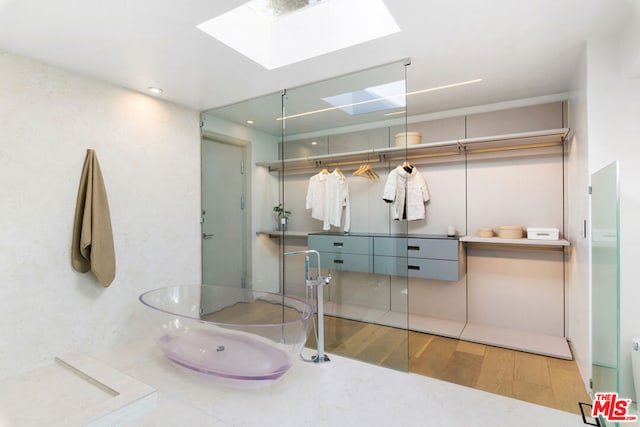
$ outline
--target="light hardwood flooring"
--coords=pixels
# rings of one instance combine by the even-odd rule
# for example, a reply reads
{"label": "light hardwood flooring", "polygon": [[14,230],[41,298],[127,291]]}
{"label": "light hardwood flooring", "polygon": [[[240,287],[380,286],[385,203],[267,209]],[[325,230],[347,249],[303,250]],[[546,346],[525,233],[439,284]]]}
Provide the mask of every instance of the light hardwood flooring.
{"label": "light hardwood flooring", "polygon": [[[573,413],[580,414],[579,402],[591,403],[583,384],[575,362],[427,334],[327,316],[325,320],[325,352],[335,354],[431,377],[469,387]],[[311,348],[315,346],[315,338],[311,335],[308,344]]]}
{"label": "light hardwood flooring", "polygon": [[[398,370],[410,372],[573,413],[580,414],[578,402],[591,403],[583,384],[575,362],[490,346],[444,337],[329,316],[325,316],[325,353],[335,354]],[[281,305],[262,302],[258,304],[237,304],[202,317],[206,320],[235,323],[268,323],[279,322],[285,319],[294,320],[298,314],[295,310],[283,310]],[[307,341],[307,347],[315,348],[315,338],[312,330]]]}

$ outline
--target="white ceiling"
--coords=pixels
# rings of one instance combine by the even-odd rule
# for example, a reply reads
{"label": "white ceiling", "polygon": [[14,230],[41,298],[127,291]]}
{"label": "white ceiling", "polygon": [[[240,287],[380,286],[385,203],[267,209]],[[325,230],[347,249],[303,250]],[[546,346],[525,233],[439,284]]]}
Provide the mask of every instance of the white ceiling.
{"label": "white ceiling", "polygon": [[35,59],[137,91],[146,92],[149,86],[159,86],[165,91],[160,97],[201,111],[221,106],[409,57],[413,63],[408,70],[408,91],[479,78],[484,82],[466,87],[430,93],[411,115],[462,107],[567,92],[585,39],[621,29],[630,13],[632,0],[413,0],[384,0],[402,30],[396,34],[274,70],[267,70],[198,30],[196,25],[242,4],[246,0],[0,0],[0,49]]}

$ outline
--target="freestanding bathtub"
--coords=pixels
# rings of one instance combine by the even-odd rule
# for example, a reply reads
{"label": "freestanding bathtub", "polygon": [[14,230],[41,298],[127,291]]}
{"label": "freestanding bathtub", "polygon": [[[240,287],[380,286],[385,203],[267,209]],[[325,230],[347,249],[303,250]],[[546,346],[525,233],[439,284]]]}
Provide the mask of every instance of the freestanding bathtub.
{"label": "freestanding bathtub", "polygon": [[276,294],[245,289],[206,285],[189,285],[154,289],[139,296],[140,302],[150,309],[150,316],[154,325],[154,337],[161,351],[176,365],[186,371],[226,385],[249,387],[268,384],[278,379],[288,370],[306,342],[313,317],[313,306],[299,300]]}

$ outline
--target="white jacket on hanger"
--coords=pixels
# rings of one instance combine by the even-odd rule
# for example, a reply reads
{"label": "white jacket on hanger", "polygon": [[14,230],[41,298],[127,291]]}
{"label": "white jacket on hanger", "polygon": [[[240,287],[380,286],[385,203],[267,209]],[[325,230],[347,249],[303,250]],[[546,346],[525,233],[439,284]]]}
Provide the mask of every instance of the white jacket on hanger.
{"label": "white jacket on hanger", "polygon": [[406,219],[410,221],[424,219],[426,213],[425,204],[429,199],[429,194],[425,180],[415,166],[409,174],[402,166],[398,166],[389,173],[383,192],[383,198],[385,202],[392,203],[391,208],[392,218],[396,220]]}

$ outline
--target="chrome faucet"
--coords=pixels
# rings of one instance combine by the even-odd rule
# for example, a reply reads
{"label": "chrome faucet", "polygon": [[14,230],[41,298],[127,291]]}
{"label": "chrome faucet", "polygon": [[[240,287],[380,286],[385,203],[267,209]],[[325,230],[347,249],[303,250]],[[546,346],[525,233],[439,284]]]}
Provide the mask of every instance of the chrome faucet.
{"label": "chrome faucet", "polygon": [[[285,252],[283,256],[305,254],[305,283],[307,290],[316,285],[317,291],[317,332],[315,337],[317,345],[317,355],[312,357],[311,361],[317,363],[326,362],[330,361],[329,357],[324,353],[324,309],[323,286],[330,284],[331,276],[322,277],[321,272],[320,255],[318,251],[314,250],[306,250],[302,251]],[[309,254],[315,254],[317,259],[317,271],[316,278],[312,280],[309,274]]]}

